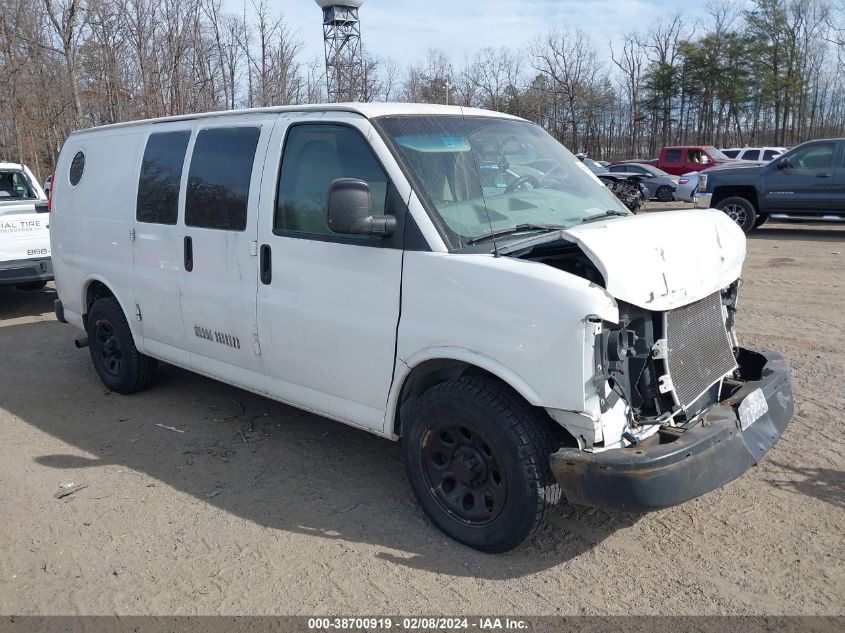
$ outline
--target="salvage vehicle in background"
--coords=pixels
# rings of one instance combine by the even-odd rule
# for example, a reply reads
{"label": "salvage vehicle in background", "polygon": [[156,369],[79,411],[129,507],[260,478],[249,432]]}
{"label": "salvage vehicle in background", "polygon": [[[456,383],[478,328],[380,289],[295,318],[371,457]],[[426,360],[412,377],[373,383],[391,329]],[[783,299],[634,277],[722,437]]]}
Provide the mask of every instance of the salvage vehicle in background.
{"label": "salvage vehicle in background", "polygon": [[22,164],[0,162],[0,285],[13,285],[23,290],[38,290],[44,287],[53,277],[50,249],[48,204],[47,197],[29,168]]}
{"label": "salvage vehicle in background", "polygon": [[647,190],[649,199],[656,199],[661,202],[669,202],[675,199],[675,192],[677,188],[679,179],[652,165],[645,163],[627,163],[620,165],[612,165],[610,168],[611,173],[626,172],[640,175],[642,184]]}
{"label": "salvage vehicle in background", "polygon": [[690,172],[681,176],[678,181],[678,185],[675,194],[677,200],[685,202],[693,203],[696,194],[701,174],[708,173],[726,168],[731,169],[742,167],[762,166],[766,162],[756,161],[741,161],[736,164],[728,163],[715,166],[708,169],[702,172]]}
{"label": "salvage vehicle in background", "polygon": [[786,361],[777,353],[740,347],[733,327],[746,237],[724,214],[712,210],[633,215],[577,159],[537,124],[499,113],[450,106],[369,103],[297,106],[185,116],[113,125],[71,133],[59,156],[53,186],[51,230],[58,291],[57,318],[78,328],[77,343],[89,347],[94,368],[108,389],[128,395],[151,386],[158,360],[167,362],[400,442],[409,484],[429,518],[451,538],[486,552],[509,551],[537,529],[563,495],[571,503],[635,512],[670,506],[704,494],[741,475],[776,443],[794,411]]}
{"label": "salvage vehicle in background", "polygon": [[651,198],[649,191],[642,182],[643,178],[641,174],[633,171],[612,173],[609,169],[609,165],[603,162],[593,160],[583,155],[579,154],[576,156],[588,170],[594,174],[631,212],[636,213],[643,207],[644,202]]}
{"label": "salvage vehicle in background", "polygon": [[695,202],[697,207],[705,208],[712,207],[723,211],[747,233],[763,224],[767,219],[840,222],[845,221],[845,139],[828,139],[808,142],[798,146],[773,161],[757,167],[739,166],[735,169],[710,170],[700,176]]}

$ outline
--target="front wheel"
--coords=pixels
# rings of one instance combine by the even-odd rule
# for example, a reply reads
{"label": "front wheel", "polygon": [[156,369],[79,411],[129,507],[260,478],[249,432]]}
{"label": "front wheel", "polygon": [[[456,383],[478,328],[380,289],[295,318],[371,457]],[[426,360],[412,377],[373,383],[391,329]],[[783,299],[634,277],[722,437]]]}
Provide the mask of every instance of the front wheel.
{"label": "front wheel", "polygon": [[95,370],[108,389],[123,394],[131,394],[146,389],[152,381],[157,364],[156,360],[140,353],[135,346],[131,330],[120,305],[115,299],[109,297],[96,300],[90,308],[87,319],[87,329],[90,353]]}
{"label": "front wheel", "polygon": [[535,531],[560,499],[561,491],[549,467],[549,456],[553,449],[546,421],[506,385],[487,377],[464,377],[436,384],[416,399],[403,433],[402,441],[405,466],[412,489],[429,518],[447,535],[471,547],[490,553],[505,552],[515,547]]}
{"label": "front wheel", "polygon": [[736,196],[726,198],[720,201],[716,206],[717,209],[722,211],[732,219],[745,233],[749,233],[756,225],[757,219],[757,213],[753,204],[748,200],[741,197]]}

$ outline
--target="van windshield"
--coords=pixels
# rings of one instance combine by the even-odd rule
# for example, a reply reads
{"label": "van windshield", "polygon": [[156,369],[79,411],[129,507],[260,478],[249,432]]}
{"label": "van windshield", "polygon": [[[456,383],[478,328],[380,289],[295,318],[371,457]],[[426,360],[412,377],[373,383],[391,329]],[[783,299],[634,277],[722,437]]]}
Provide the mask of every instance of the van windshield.
{"label": "van windshield", "polygon": [[537,125],[523,121],[482,117],[440,116],[391,116],[377,119],[376,124],[393,148],[451,248],[455,250],[483,240],[488,236],[503,237],[572,226],[601,215],[629,215],[627,209],[578,159]]}

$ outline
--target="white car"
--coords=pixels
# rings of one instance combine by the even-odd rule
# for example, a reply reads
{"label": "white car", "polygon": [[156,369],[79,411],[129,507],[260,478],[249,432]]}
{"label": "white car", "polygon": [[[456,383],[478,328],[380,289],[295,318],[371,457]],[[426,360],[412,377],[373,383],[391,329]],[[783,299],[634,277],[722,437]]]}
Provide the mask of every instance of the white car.
{"label": "white car", "polygon": [[734,148],[722,149],[721,152],[730,158],[749,161],[757,161],[768,162],[786,152],[788,148],[780,147],[744,147],[742,148]]}
{"label": "white car", "polygon": [[[786,361],[775,353],[740,348],[735,338],[733,320],[746,236],[723,212],[703,210],[634,216],[578,160],[538,125],[499,113],[450,106],[370,103],[273,108],[186,116],[113,125],[72,133],[60,153],[53,183],[51,234],[58,291],[57,318],[78,328],[77,345],[88,345],[94,367],[107,388],[126,395],[151,386],[157,361],[164,361],[401,442],[408,478],[421,505],[435,524],[451,537],[480,550],[499,553],[515,546],[533,532],[563,495],[569,502],[636,512],[682,503],[738,477],[778,440],[793,412]],[[521,175],[507,179],[502,164]]]}
{"label": "white car", "polygon": [[0,162],[0,286],[12,285],[24,290],[35,290],[43,288],[53,277],[50,248],[48,204],[47,197],[30,170],[23,164]]}

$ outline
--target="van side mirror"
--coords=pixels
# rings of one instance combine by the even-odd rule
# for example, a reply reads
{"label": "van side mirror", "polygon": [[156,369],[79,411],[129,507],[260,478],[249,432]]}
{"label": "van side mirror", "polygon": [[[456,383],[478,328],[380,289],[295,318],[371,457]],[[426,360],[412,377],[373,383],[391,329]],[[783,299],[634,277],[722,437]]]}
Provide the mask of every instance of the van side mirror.
{"label": "van side mirror", "polygon": [[344,234],[388,236],[392,235],[396,229],[396,218],[392,216],[372,216],[372,204],[369,185],[365,182],[357,179],[341,178],[333,181],[329,189],[328,200],[327,223],[330,230],[336,233]]}
{"label": "van side mirror", "polygon": [[777,167],[780,171],[781,170],[791,167],[791,163],[789,158],[787,157],[782,157],[784,158],[780,158],[777,162]]}

